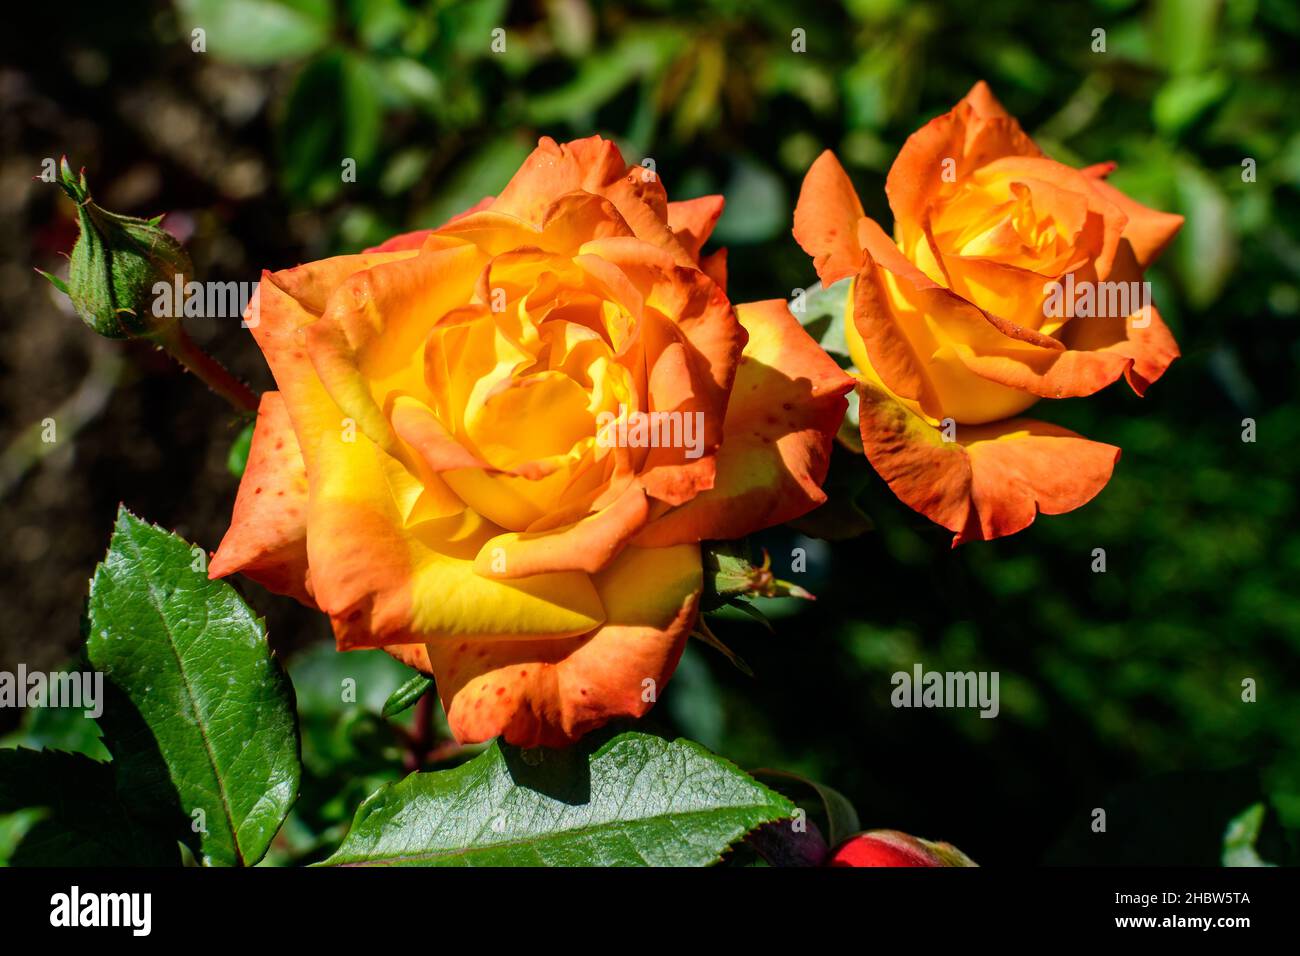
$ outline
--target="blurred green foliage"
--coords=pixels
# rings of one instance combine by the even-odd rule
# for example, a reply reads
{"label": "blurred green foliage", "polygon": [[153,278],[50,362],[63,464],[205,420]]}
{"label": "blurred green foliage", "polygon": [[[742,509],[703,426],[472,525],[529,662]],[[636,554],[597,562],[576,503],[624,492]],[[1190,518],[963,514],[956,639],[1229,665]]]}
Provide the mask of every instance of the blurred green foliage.
{"label": "blurred green foliage", "polygon": [[[983,78],[1050,155],[1075,165],[1117,160],[1113,183],[1146,203],[1185,215],[1185,229],[1148,277],[1184,355],[1142,400],[1118,385],[1091,399],[1040,403],[1033,413],[1124,449],[1114,479],[1095,501],[1071,515],[1043,518],[1014,538],[950,550],[948,535],[899,504],[860,459],[838,448],[830,481],[861,535],[830,545],[783,531],[764,536],[777,572],[817,592],[818,602],[768,601],[775,635],[744,619],[717,619],[713,629],[755,669],[751,680],[710,650],[691,647],[654,718],[749,766],[781,767],[836,786],[855,802],[864,827],[891,827],[953,842],[980,862],[1220,862],[1228,822],[1263,802],[1259,855],[1275,863],[1300,860],[1300,668],[1300,402],[1296,393],[1300,311],[1300,123],[1295,108],[1300,10],[1291,0],[1100,0],[1046,5],[1025,0],[854,0],[818,4],[730,0],[403,2],[399,0],[181,0],[156,15],[148,42],[177,62],[202,27],[209,59],[264,83],[269,101],[225,134],[266,156],[275,186],[241,203],[266,208],[246,224],[311,214],[314,228],[268,268],[377,243],[399,231],[436,225],[502,186],[539,137],[613,136],[631,163],[652,158],[673,199],[721,191],[729,202],[713,243],[728,245],[732,299],[785,297],[816,279],[788,231],[802,173],[824,147],[838,151],[872,216],[891,226],[883,179],[904,138]],[[290,664],[302,707],[308,776],[281,855],[315,858],[329,850],[359,797],[401,771],[378,709],[402,676],[392,672],[355,712],[333,702],[333,674],[311,689],[325,661],[313,655]],[[920,660],[930,670],[999,670],[1003,712],[993,721],[969,711],[898,711],[889,706],[890,675]],[[789,572],[791,548],[808,549],[807,573]],[[1108,809],[1107,834],[1091,832],[1092,810]],[[1091,571],[1094,548],[1106,549],[1106,573]],[[1257,702],[1242,702],[1244,678],[1257,682]],[[1257,422],[1257,442],[1241,441],[1245,418]],[[355,160],[355,183],[340,175],[346,159]]]}

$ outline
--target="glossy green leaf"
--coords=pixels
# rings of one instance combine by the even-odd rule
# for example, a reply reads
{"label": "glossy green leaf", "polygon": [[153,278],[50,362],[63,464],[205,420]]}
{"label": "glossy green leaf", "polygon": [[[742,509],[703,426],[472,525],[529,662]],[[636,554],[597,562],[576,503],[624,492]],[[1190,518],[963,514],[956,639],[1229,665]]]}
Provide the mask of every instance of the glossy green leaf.
{"label": "glossy green leaf", "polygon": [[671,741],[636,731],[609,737],[607,732],[563,750],[523,750],[497,742],[470,762],[447,771],[414,774],[376,793],[362,805],[340,850],[325,863],[333,865],[526,866],[586,865],[591,866],[701,866],[716,862],[731,844],[759,825],[792,815],[794,804],[699,745],[683,739]]}
{"label": "glossy green leaf", "polygon": [[121,508],[107,555],[91,581],[86,649],[92,666],[105,674],[106,708],[100,720],[107,746],[113,755],[119,795],[133,812],[151,812],[182,826],[182,833],[204,863],[248,866],[260,859],[296,797],[300,771],[292,689],[266,644],[264,626],[228,583],[208,580],[204,564],[184,540],[141,520]]}
{"label": "glossy green leaf", "polygon": [[51,750],[40,751],[21,749],[0,749],[0,814],[8,815],[4,826],[10,847],[0,846],[0,861],[16,866],[66,866],[179,865],[180,857],[177,839],[129,815],[114,794],[114,767],[83,755]]}
{"label": "glossy green leaf", "polygon": [[330,0],[177,0],[183,28],[193,43],[193,29],[204,29],[206,51],[217,58],[247,66],[265,66],[308,55],[322,48],[328,42],[333,26],[333,5]]}

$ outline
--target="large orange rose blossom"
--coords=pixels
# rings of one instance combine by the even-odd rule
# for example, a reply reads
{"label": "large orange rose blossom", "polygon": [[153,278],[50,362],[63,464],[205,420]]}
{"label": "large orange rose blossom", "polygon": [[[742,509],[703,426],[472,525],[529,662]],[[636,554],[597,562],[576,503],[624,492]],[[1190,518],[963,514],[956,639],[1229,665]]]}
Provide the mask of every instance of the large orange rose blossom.
{"label": "large orange rose blossom", "polygon": [[437,229],[397,237],[374,249],[263,274],[249,323],[279,388],[264,395],[230,527],[209,566],[212,578],[241,573],[329,614],[339,649],[381,648],[436,678],[452,731],[462,743],[499,736],[523,746],[564,744],[615,717],[643,715],[669,679],[695,622],[702,585],[701,539],[733,539],[801,515],[820,503],[830,446],[853,383],[805,333],[780,299],[734,306],[727,299],[724,254],[699,255],[724,205],[720,196],[670,203],[654,172],[626,164],[613,144],[596,137],[561,145],[544,138],[501,194]]}
{"label": "large orange rose blossom", "polygon": [[795,215],[795,238],[811,256],[823,285],[852,276],[845,326],[849,350],[859,372],[860,430],[866,457],[903,502],[955,533],[954,543],[995,538],[1024,529],[1041,513],[1063,514],[1091,500],[1108,482],[1120,450],[1020,414],[1040,399],[1088,396],[1123,376],[1140,396],[1180,353],[1149,298],[1142,274],[1178,231],[1183,217],[1155,211],[1132,200],[1103,181],[1113,163],[1078,170],[1046,158],[981,81],[951,111],[931,121],[908,139],[888,174],[886,190],[895,225],[892,239],[867,216],[843,168],[828,150],[807,173]]}

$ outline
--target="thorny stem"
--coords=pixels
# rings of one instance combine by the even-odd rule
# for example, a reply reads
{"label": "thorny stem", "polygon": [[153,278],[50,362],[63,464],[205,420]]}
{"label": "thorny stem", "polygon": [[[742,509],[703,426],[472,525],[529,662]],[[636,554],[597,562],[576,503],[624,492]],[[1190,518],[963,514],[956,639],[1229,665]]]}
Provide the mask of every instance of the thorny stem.
{"label": "thorny stem", "polygon": [[255,393],[194,342],[185,332],[177,327],[175,335],[169,336],[159,344],[187,369],[203,381],[217,394],[224,398],[239,412],[256,414],[259,402]]}

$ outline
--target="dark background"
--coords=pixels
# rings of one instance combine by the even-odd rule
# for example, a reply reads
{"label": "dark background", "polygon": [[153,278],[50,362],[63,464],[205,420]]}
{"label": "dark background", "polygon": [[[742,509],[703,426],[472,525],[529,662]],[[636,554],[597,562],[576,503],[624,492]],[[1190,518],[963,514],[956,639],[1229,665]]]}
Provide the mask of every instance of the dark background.
{"label": "dark background", "polygon": [[[954,842],[981,863],[1218,862],[1227,821],[1259,801],[1267,807],[1260,854],[1281,863],[1300,853],[1300,539],[1297,534],[1297,323],[1300,310],[1300,136],[1296,97],[1300,10],[1291,0],[1092,2],[847,0],[843,3],[640,2],[404,3],[397,0],[190,0],[174,4],[59,4],[57,19],[5,31],[0,79],[0,409],[0,669],[57,667],[75,653],[87,579],[105,549],[117,502],[212,549],[223,534],[237,483],[225,461],[241,426],[224,405],[157,352],[95,338],[32,268],[58,270],[77,233],[70,203],[38,176],[43,159],[68,154],[106,208],[145,216],[167,211],[203,279],[231,280],[376,243],[396,231],[433,225],[501,187],[540,135],[616,137],[630,162],[651,156],[673,199],[723,191],[729,207],[710,247],[728,246],[732,300],[786,296],[816,279],[789,231],[801,175],[823,147],[838,151],[871,214],[889,228],[883,177],[904,138],[983,78],[1050,155],[1076,166],[1116,159],[1115,185],[1188,223],[1148,278],[1184,355],[1143,400],[1119,385],[1092,399],[1040,403],[1032,413],[1124,449],[1113,480],[1092,504],[1006,539],[949,549],[949,535],[908,510],[851,454],[837,455],[831,480],[839,510],[852,500],[874,527],[832,547],[778,532],[764,537],[782,574],[792,547],[807,546],[814,605],[769,607],[776,633],[733,619],[712,626],[756,671],[751,680],[707,648],[693,647],[652,718],[747,765],[797,770],[851,796],[866,827],[892,827]],[[373,714],[403,674],[381,654],[334,654],[324,619],[240,581],[288,661],[298,690],[308,771],[302,800],[276,847],[278,862],[319,857],[373,783],[401,772],[392,730]],[[998,670],[1002,714],[984,721],[973,711],[892,709],[890,675],[919,661],[929,670]],[[250,336],[234,320],[191,320],[190,333],[260,391],[272,382]],[[94,748],[84,731],[46,713],[9,739]],[[361,705],[337,704],[337,675],[372,675]],[[357,159],[357,183],[340,183],[340,157]],[[37,438],[44,417],[58,421],[54,446]],[[1107,809],[1107,833],[1091,832],[1092,809]],[[206,29],[206,53],[190,49],[193,26]],[[1258,702],[1241,701],[1242,679],[1257,681]],[[490,51],[494,28],[506,28],[506,53]],[[1106,549],[1107,572],[1092,573],[1093,548]],[[1257,442],[1242,442],[1242,419],[1256,420]],[[791,52],[794,29],[805,30],[807,53]],[[1243,159],[1255,160],[1256,182],[1242,181]],[[855,531],[841,509],[828,524]],[[0,712],[0,734],[18,721]]]}

